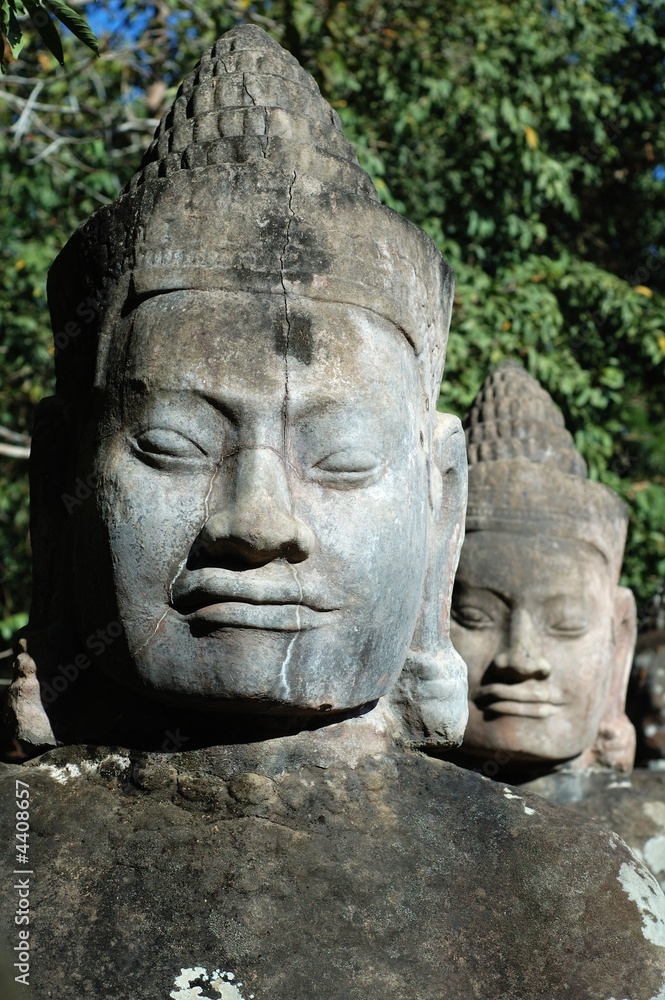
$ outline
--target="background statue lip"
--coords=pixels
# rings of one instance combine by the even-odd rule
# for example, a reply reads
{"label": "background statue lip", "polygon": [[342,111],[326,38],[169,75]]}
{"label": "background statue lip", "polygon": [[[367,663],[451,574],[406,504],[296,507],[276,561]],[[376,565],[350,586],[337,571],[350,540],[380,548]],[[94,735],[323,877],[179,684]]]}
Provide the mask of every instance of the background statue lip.
{"label": "background statue lip", "polygon": [[473,700],[480,710],[500,715],[512,715],[535,718],[546,718],[556,713],[567,703],[546,685],[541,691],[532,685],[527,686],[525,683],[509,684],[494,683],[483,687],[480,694]]}
{"label": "background statue lip", "polygon": [[240,627],[296,632],[320,627],[331,622],[339,608],[320,594],[308,588],[304,591],[291,568],[288,579],[273,575],[248,576],[261,571],[246,571],[241,574],[220,568],[189,572],[175,583],[171,596],[174,609],[188,622],[219,627]]}

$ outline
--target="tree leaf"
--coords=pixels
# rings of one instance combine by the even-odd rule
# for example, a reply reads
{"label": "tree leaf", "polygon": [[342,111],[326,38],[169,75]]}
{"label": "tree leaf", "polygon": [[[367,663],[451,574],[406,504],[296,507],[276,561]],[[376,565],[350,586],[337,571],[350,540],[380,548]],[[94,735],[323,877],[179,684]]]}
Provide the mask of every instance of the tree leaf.
{"label": "tree leaf", "polygon": [[56,28],[47,10],[41,5],[30,0],[23,0],[30,19],[42,39],[49,50],[56,58],[60,65],[64,67],[64,55],[61,42]]}
{"label": "tree leaf", "polygon": [[96,37],[86,21],[81,15],[62,0],[42,0],[45,6],[81,41],[97,55],[100,53]]}
{"label": "tree leaf", "polygon": [[527,144],[530,149],[534,150],[538,148],[539,142],[538,135],[536,131],[530,126],[525,126],[525,136]]}
{"label": "tree leaf", "polygon": [[[0,33],[10,52],[12,59],[16,59],[24,45],[24,39],[22,31],[15,12],[14,5],[8,0],[4,0],[0,6]],[[2,52],[1,70],[4,72],[9,61]]]}
{"label": "tree leaf", "polygon": [[11,51],[13,58],[17,58],[24,44],[24,37],[14,9],[9,7],[8,28],[6,39]]}

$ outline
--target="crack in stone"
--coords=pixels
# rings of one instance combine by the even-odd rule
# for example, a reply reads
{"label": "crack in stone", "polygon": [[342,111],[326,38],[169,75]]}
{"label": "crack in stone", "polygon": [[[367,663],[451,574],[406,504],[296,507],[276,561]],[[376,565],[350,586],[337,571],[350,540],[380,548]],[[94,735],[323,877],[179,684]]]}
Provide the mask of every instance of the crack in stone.
{"label": "crack in stone", "polygon": [[284,260],[290,244],[290,230],[294,215],[292,206],[293,190],[297,177],[295,169],[289,185],[288,196],[288,202],[289,218],[286,230],[285,241],[280,256],[280,279],[284,300],[286,328],[285,349],[285,382],[284,401],[282,409],[283,427],[283,451],[285,460],[287,451],[286,446],[287,416],[289,396],[289,380],[288,357],[291,329],[286,285],[284,279]]}
{"label": "crack in stone", "polygon": [[[221,470],[223,459],[215,467],[212,473],[206,494],[203,503],[204,508],[202,525],[198,532],[195,540],[189,552],[180,562],[174,575],[169,584],[167,592],[168,597],[169,607],[173,607],[173,591],[176,580],[186,565],[191,555],[198,556],[198,539],[209,518],[209,502],[216,478]],[[138,649],[137,653],[144,649],[152,640],[158,631],[161,624],[168,613],[168,608],[161,617],[156,626],[153,632]]]}
{"label": "crack in stone", "polygon": [[280,693],[286,701],[290,696],[290,685],[287,671],[290,663],[293,649],[300,632],[301,620],[300,609],[303,603],[303,589],[298,574],[296,566],[289,562],[287,562],[299,590],[299,599],[296,608],[296,621],[297,629],[289,643],[285,657],[281,667],[279,679],[280,685]]}
{"label": "crack in stone", "polygon": [[248,88],[246,82],[246,75],[247,74],[243,73],[242,83],[244,91],[250,99],[254,107],[257,103],[256,100],[251,93]]}
{"label": "crack in stone", "polygon": [[167,608],[162,614],[153,631],[138,648],[132,656],[136,656],[154,639],[162,623],[168,614],[169,608]]}
{"label": "crack in stone", "polygon": [[209,519],[209,502],[215,480],[221,469],[222,461],[216,464],[212,474],[206,495],[204,499],[204,519],[201,531]]}
{"label": "crack in stone", "polygon": [[[175,582],[187,563],[189,556],[185,556],[185,558],[181,561],[175,574],[169,585],[168,594],[169,605],[173,606],[173,590]],[[193,548],[196,549],[196,543],[195,541]]]}
{"label": "crack in stone", "polygon": [[269,137],[270,134],[268,112],[268,107],[263,107],[264,127],[264,135],[261,144],[262,154],[265,160],[268,158]]}
{"label": "crack in stone", "polygon": [[209,502],[216,478],[220,472],[223,462],[223,458],[214,468],[203,503],[204,510],[202,524],[192,545],[189,553],[181,560],[168,588],[168,595],[169,605],[173,606],[173,588],[178,577],[186,565],[192,554],[195,558],[198,554],[200,546],[198,539],[209,518]]}
{"label": "crack in stone", "polygon": [[[284,300],[286,329],[284,361],[285,365],[285,377],[284,400],[282,408],[282,421],[283,461],[287,463],[287,424],[289,397],[289,378],[288,355],[290,344],[291,325],[290,321],[287,291],[284,278],[284,260],[290,244],[290,232],[294,214],[292,204],[293,190],[297,177],[297,173],[294,169],[288,191],[288,202],[289,218],[286,230],[285,239],[280,256],[280,279]],[[299,632],[296,632],[290,642],[280,672],[280,692],[286,700],[290,695],[290,685],[288,680],[287,671],[293,648]],[[294,567],[289,563],[294,575],[300,591],[300,603],[302,603],[302,588]],[[298,609],[297,625],[300,625]]]}
{"label": "crack in stone", "polygon": [[[290,695],[290,685],[287,671],[289,667],[292,651],[299,633],[295,632],[289,643],[285,657],[281,667],[279,678],[279,692],[281,697],[287,702]],[[298,628],[300,627],[299,614],[299,609],[297,612],[297,622]]]}

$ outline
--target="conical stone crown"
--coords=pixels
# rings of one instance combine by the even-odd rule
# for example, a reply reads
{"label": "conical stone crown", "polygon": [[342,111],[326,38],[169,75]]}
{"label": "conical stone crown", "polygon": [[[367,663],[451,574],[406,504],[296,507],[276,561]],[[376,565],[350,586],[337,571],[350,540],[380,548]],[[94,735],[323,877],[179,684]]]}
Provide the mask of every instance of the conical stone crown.
{"label": "conical stone crown", "polygon": [[557,538],[572,538],[592,545],[606,558],[618,580],[624,549],[628,516],[625,504],[611,489],[587,478],[587,467],[564,424],[563,416],[549,395],[519,363],[507,360],[486,379],[464,423],[469,464],[468,497],[466,532],[486,530],[536,534]]}
{"label": "conical stone crown", "polygon": [[125,190],[132,191],[153,178],[169,176],[176,172],[213,166],[225,163],[246,163],[252,160],[267,160],[285,169],[306,171],[337,187],[342,187],[377,202],[376,192],[369,178],[359,166],[352,146],[343,136],[339,115],[323,98],[315,81],[288,52],[256,25],[242,25],[228,32],[205,53],[196,67],[182,82],[173,105],[163,116],[139,169]]}
{"label": "conical stone crown", "polygon": [[573,438],[565,428],[563,415],[550,396],[534,378],[518,363],[512,360],[503,363],[486,379],[464,422],[467,444],[468,461],[470,465],[513,458],[524,458],[534,462],[552,465],[562,472],[586,478],[588,467],[574,445]]}
{"label": "conical stone crown", "polygon": [[[74,235],[53,264],[48,281],[49,304],[56,340],[57,387],[78,407],[87,390],[104,385],[106,359],[121,316],[143,297],[185,288],[298,297],[353,305],[386,317],[411,344],[431,406],[436,404],[442,374],[453,294],[453,274],[430,237],[381,202],[342,132],[338,114],[325,101],[312,77],[258,26],[242,25],[222,36],[183,82],[174,103],[162,119],[139,170],[115,202],[98,210]],[[62,335],[81,316],[81,303],[96,301],[95,320],[85,326],[84,336]]]}

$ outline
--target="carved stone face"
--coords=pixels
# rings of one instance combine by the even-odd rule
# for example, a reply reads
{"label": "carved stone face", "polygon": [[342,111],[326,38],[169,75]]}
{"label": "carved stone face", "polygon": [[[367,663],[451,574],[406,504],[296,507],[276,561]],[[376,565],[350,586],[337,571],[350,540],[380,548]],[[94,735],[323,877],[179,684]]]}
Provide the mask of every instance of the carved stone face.
{"label": "carved stone face", "polygon": [[615,649],[612,636],[615,592],[610,569],[600,552],[581,541],[530,534],[486,530],[469,533],[464,543],[453,595],[451,637],[468,666],[470,715],[464,743],[469,752],[504,750],[515,760],[562,760],[572,758],[591,746],[598,733],[606,703]]}
{"label": "carved stone face", "polygon": [[[288,324],[283,297],[214,291],[180,291],[152,296],[138,305],[115,335],[93,463],[98,499],[78,511],[74,558],[78,631],[81,641],[117,617],[126,637],[102,658],[103,669],[124,683],[165,700],[212,710],[335,712],[371,702],[386,692],[403,665],[418,617],[427,552],[427,473],[423,395],[412,350],[401,333],[382,317],[357,307],[289,297]],[[89,560],[98,544],[106,561]]]}

